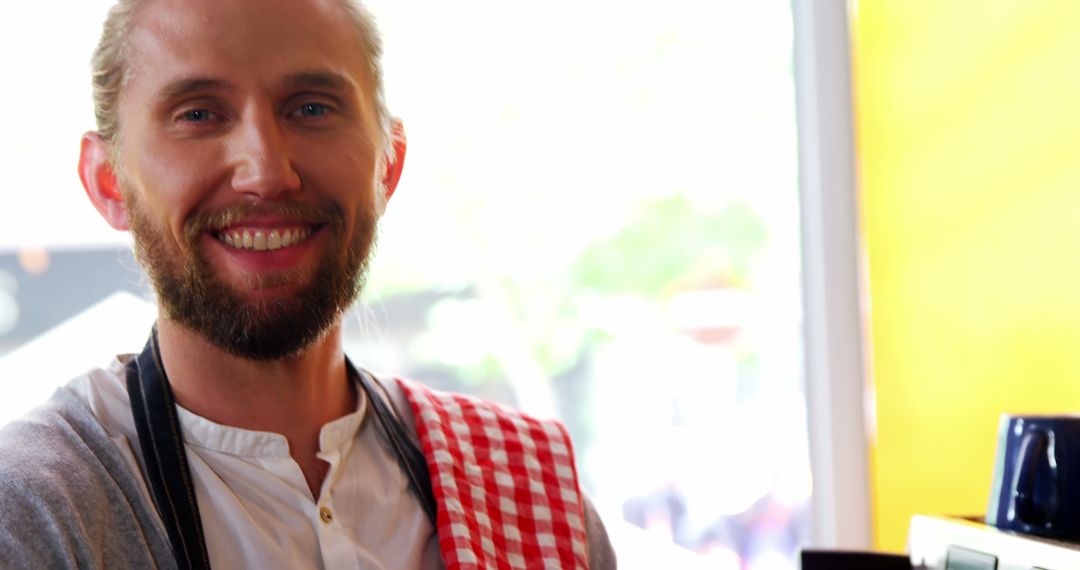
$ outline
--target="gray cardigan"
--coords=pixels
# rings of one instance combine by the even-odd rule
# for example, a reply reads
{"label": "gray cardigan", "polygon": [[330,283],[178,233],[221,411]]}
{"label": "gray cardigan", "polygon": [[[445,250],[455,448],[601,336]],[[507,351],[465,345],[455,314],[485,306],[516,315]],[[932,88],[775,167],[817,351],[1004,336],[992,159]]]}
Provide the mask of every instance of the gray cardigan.
{"label": "gray cardigan", "polygon": [[[154,505],[147,500],[128,463],[85,403],[67,387],[61,388],[41,407],[0,429],[0,567],[7,569],[76,568],[177,568],[168,538]],[[586,499],[586,527],[590,545],[590,566],[595,569],[615,568],[615,559],[603,525],[591,502]]]}
{"label": "gray cardigan", "polygon": [[33,569],[50,568],[176,568],[168,538],[155,508],[146,499],[128,463],[87,406],[69,388],[61,388],[43,405],[24,417],[0,429],[0,567]]}

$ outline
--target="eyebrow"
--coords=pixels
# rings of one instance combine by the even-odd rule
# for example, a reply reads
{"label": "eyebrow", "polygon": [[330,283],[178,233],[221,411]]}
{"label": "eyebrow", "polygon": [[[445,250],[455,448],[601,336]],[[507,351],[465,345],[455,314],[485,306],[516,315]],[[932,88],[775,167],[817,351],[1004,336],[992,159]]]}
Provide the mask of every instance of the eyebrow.
{"label": "eyebrow", "polygon": [[[170,101],[189,95],[202,92],[225,92],[235,90],[235,85],[227,80],[209,77],[189,77],[175,80],[169,83],[160,90],[158,100],[163,101]],[[293,90],[320,88],[338,91],[348,91],[353,90],[354,82],[342,75],[331,71],[303,71],[286,76],[281,83],[286,89]]]}
{"label": "eyebrow", "polygon": [[226,80],[202,77],[195,77],[191,78],[184,78],[172,81],[159,91],[159,100],[172,100],[187,95],[198,92],[215,91],[229,91],[234,89],[234,85]]}
{"label": "eyebrow", "polygon": [[286,76],[282,82],[284,87],[290,90],[295,90],[307,88],[320,88],[341,91],[352,90],[353,82],[344,76],[334,72],[326,71],[305,71]]}

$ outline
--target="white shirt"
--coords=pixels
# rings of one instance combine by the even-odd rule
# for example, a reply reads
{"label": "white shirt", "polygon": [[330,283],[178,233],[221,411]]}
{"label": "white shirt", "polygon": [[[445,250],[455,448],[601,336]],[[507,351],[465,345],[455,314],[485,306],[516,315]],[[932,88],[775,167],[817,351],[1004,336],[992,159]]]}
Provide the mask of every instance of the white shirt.
{"label": "white shirt", "polygon": [[[444,568],[439,552],[437,536],[418,501],[413,496],[395,458],[379,437],[361,390],[357,411],[322,426],[318,457],[330,465],[317,501],[313,501],[306,481],[298,464],[291,458],[285,436],[220,425],[180,407],[179,414],[211,564],[218,568],[298,569],[304,568],[414,570],[438,570]],[[128,461],[149,503],[150,499],[136,456],[141,453],[127,393],[124,367],[130,356],[115,358],[106,369],[95,369],[69,383],[69,387],[85,401]],[[385,386],[400,410],[404,398],[395,382]]]}

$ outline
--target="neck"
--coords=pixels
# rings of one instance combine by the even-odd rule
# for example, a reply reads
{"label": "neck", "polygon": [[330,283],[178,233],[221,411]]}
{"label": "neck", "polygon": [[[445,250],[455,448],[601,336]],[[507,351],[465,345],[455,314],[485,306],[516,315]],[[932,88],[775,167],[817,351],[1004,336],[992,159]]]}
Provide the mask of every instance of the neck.
{"label": "neck", "polygon": [[177,402],[192,412],[218,423],[246,429],[284,433],[288,427],[300,424],[324,424],[355,410],[355,393],[347,378],[340,326],[335,326],[330,333],[297,355],[281,360],[255,361],[237,357],[211,344],[201,335],[162,316],[158,322],[161,356]]}
{"label": "neck", "polygon": [[315,457],[319,450],[319,436],[322,426],[355,410],[357,394],[347,376],[339,322],[321,339],[298,354],[281,360],[255,361],[237,357],[208,342],[203,336],[161,315],[158,320],[158,334],[162,360],[177,403],[192,412],[217,423],[240,428],[281,434],[288,440],[291,454],[303,470],[315,498],[321,485],[321,463]]}

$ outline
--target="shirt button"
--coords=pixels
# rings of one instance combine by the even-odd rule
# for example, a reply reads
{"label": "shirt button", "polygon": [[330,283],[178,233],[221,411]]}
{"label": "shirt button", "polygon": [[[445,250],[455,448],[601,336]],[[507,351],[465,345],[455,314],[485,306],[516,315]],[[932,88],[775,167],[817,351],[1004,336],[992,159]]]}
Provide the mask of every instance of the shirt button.
{"label": "shirt button", "polygon": [[321,507],[319,514],[320,518],[323,522],[328,524],[332,522],[333,518],[333,514],[331,510],[326,507]]}

